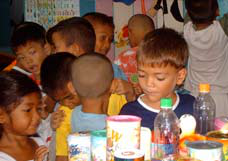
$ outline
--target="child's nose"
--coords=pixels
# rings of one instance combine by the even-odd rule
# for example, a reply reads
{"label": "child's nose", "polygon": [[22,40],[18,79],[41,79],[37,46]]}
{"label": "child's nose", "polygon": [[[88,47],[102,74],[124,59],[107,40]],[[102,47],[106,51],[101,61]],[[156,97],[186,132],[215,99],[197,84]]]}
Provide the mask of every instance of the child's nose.
{"label": "child's nose", "polygon": [[33,63],[33,59],[29,57],[27,57],[26,62],[29,64]]}
{"label": "child's nose", "polygon": [[154,87],[154,78],[150,77],[149,77],[146,82],[146,85],[149,87]]}

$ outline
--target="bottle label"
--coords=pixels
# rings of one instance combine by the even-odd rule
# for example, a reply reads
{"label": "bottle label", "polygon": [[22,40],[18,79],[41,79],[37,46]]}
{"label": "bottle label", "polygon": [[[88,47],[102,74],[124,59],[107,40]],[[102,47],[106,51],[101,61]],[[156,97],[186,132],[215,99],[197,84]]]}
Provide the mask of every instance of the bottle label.
{"label": "bottle label", "polygon": [[176,153],[175,148],[176,150],[176,145],[174,144],[156,144],[152,142],[151,144],[151,148],[152,152],[151,151],[152,157],[153,158],[162,158],[166,156],[171,154],[175,154]]}

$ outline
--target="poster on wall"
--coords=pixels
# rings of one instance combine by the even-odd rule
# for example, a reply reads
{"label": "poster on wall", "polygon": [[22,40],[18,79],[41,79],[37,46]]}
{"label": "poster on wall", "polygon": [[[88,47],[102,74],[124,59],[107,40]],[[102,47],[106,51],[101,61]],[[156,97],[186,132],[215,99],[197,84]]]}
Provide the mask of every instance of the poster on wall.
{"label": "poster on wall", "polygon": [[25,0],[25,20],[28,21],[36,22],[43,25],[46,29],[47,29],[55,24],[60,21],[67,18],[74,16],[80,16],[80,0],[33,0]]}

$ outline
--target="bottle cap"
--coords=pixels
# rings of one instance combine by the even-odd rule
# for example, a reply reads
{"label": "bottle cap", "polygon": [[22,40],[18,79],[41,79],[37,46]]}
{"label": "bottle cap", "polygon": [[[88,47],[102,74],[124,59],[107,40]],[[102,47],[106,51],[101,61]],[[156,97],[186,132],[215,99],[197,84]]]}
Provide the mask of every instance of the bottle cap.
{"label": "bottle cap", "polygon": [[162,98],[160,102],[161,109],[162,108],[172,108],[172,99],[170,98]]}
{"label": "bottle cap", "polygon": [[199,91],[202,92],[210,92],[210,85],[208,84],[199,84]]}

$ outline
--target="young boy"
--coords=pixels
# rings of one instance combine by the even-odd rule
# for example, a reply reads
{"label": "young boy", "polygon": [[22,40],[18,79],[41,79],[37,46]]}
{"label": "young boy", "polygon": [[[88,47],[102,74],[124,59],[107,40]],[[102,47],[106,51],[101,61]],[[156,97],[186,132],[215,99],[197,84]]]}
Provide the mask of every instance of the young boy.
{"label": "young boy", "polygon": [[47,39],[49,43],[52,47],[54,53],[59,52],[68,52],[73,54],[76,56],[86,53],[95,51],[94,50],[96,38],[93,27],[92,26],[88,21],[83,18],[79,17],[71,17],[73,18],[66,19],[61,21],[47,31]]}
{"label": "young boy", "polygon": [[115,61],[116,64],[123,70],[127,77],[130,82],[131,80],[131,76],[137,73],[136,55],[136,51],[139,44],[147,33],[154,30],[154,25],[153,21],[149,16],[142,14],[136,14],[129,19],[128,24],[129,41],[131,48],[119,54]]}
{"label": "young boy", "polygon": [[179,117],[186,113],[191,115],[193,112],[193,107],[194,97],[190,95],[186,94],[179,94],[174,91],[176,85],[182,84],[184,80],[186,75],[186,71],[185,67],[188,56],[188,48],[184,38],[172,29],[158,29],[154,31],[149,33],[148,33],[140,44],[137,55],[137,66],[139,79],[139,83],[144,93],[145,94],[140,95],[136,101],[128,103],[123,107],[120,113],[121,114],[135,115],[141,117],[142,119],[141,125],[148,128],[153,129],[154,120],[156,116],[160,109],[160,99],[166,97],[171,98],[173,103],[173,109],[177,116]]}
{"label": "young boy", "polygon": [[187,0],[185,1],[187,12],[191,20],[184,25],[184,36],[188,44],[189,48],[188,74],[185,83],[185,88],[190,91],[192,95],[197,96],[198,94],[198,85],[201,83],[209,83],[211,87],[210,93],[214,100],[216,104],[216,116],[221,116],[228,115],[228,110],[227,106],[228,102],[228,56],[227,57],[228,51],[228,13],[223,16],[220,20],[216,20],[216,18],[219,14],[218,4],[217,0]]}
{"label": "young boy", "polygon": [[55,136],[52,128],[51,127],[51,119],[53,110],[55,106],[56,102],[55,102],[47,95],[43,93],[42,94],[42,105],[38,108],[38,112],[40,116],[41,120],[40,124],[39,125],[37,131],[38,135],[41,137],[45,144],[48,148],[48,155],[49,161],[55,161],[56,156],[55,151]]}
{"label": "young boy", "polygon": [[112,17],[110,17],[102,13],[96,12],[92,12],[85,14],[83,17],[91,23],[95,31],[96,37],[96,39],[95,52],[100,53],[104,55],[106,55],[110,49],[111,45],[112,41],[113,43],[114,34],[114,30],[115,26],[114,26]]}
{"label": "young boy", "polygon": [[[93,52],[95,47],[96,37],[94,30],[92,26],[86,19],[79,17],[72,17],[74,18],[67,19],[60,22],[55,26],[48,30],[47,37],[48,42],[54,46],[55,50],[55,52],[66,51],[64,52],[69,52],[75,55],[80,55]],[[116,69],[113,65],[114,71],[114,76],[119,79],[115,80],[117,84],[119,84],[118,88],[116,88],[113,92],[117,93],[118,94],[123,94],[125,95],[127,100],[131,101],[135,99],[135,95],[133,89],[130,84],[126,81],[124,81],[124,79],[123,74],[118,74],[120,73],[120,69]]]}
{"label": "young boy", "polygon": [[128,81],[132,83],[132,84],[135,88],[135,93],[138,95],[142,93],[141,89],[138,85],[137,78],[137,71],[136,54],[137,48],[139,44],[147,33],[154,30],[154,25],[153,21],[149,16],[142,14],[136,14],[130,18],[128,22],[128,26],[129,40],[131,48],[119,54],[115,60],[115,62],[123,71],[126,75],[128,79]]}
{"label": "young boy", "polygon": [[[113,43],[114,33],[114,29],[115,27],[113,22],[113,18],[106,15],[102,13],[96,12],[91,12],[84,15],[83,18],[87,19],[92,25],[95,31],[96,39],[95,52],[105,55],[107,55],[107,54],[110,49],[112,41]],[[127,80],[126,76],[125,75],[121,69],[115,64],[111,64],[113,65],[114,73],[114,77],[124,79],[122,80]]]}
{"label": "young boy", "polygon": [[75,90],[78,94],[82,105],[73,111],[74,121],[72,121],[72,128],[73,132],[89,131],[103,129],[106,127],[106,119],[108,111],[108,107],[110,103],[113,99],[112,100],[113,95],[111,95],[111,91],[115,83],[113,83],[113,70],[112,65],[109,59],[103,55],[96,53],[92,53],[90,54],[86,54],[81,56],[76,60],[74,62],[72,66],[72,78],[73,86]]}
{"label": "young boy", "polygon": [[[28,75],[31,75],[33,79],[37,80],[38,85],[39,84],[40,76],[40,67],[42,62],[46,56],[50,54],[50,48],[45,38],[46,31],[45,30],[42,26],[36,23],[32,22],[23,22],[22,24],[18,25],[15,29],[12,34],[11,40],[11,44],[12,48],[16,55],[16,62],[12,62],[17,66],[12,66],[13,68],[14,69],[24,73]],[[12,69],[7,69],[10,70]]]}
{"label": "young boy", "polygon": [[[66,140],[67,136],[70,132],[74,132],[92,130],[91,126],[94,128],[97,129],[103,129],[104,119],[100,120],[100,117],[98,117],[98,122],[94,122],[97,124],[93,124],[87,125],[83,120],[79,123],[78,119],[84,119],[85,113],[81,113],[79,117],[77,112],[81,109],[81,105],[72,110],[60,107],[60,110],[64,110],[65,114],[65,118],[59,113],[54,113],[53,116],[57,120],[53,120],[52,126],[58,127],[56,131],[56,150],[57,154],[56,160],[62,160],[67,159],[67,147]],[[62,56],[60,57],[61,53],[57,53],[46,58],[42,65],[41,76],[42,80],[41,82],[45,88],[47,93],[54,96],[56,94],[61,96],[61,97],[66,99],[67,97],[66,95],[62,94],[61,90],[67,88],[68,92],[70,89],[74,95],[78,94],[75,91],[73,86],[71,81],[66,82],[63,77],[67,77],[67,80],[69,80],[68,76],[70,71],[62,70],[60,68],[68,67],[72,64],[65,60]],[[105,80],[109,78],[110,74],[113,78],[113,71],[107,71],[111,73],[100,73],[100,67],[104,68],[105,71],[107,66],[100,66],[97,63],[96,54],[94,54],[96,56],[89,56],[93,54],[88,54],[88,57],[94,60],[83,63],[81,66],[77,65],[73,66],[71,71],[74,75],[73,78],[78,79],[82,78],[75,78],[87,75],[94,76],[93,73],[99,74],[93,78],[98,80],[101,78]],[[112,90],[116,88],[114,80],[109,93],[111,93],[107,98],[108,100],[104,102],[100,102],[107,108],[103,116],[115,114],[119,112],[121,107],[126,103],[126,98],[122,95],[111,94]],[[47,71],[44,78],[48,79],[48,78],[60,79],[58,85],[60,88],[57,87],[57,83],[55,81],[51,83],[54,85],[48,85],[51,81],[47,84],[47,79],[44,83],[43,81],[43,72]],[[106,85],[102,82],[99,82],[92,87],[95,89]],[[94,108],[97,106],[97,102],[96,101],[90,102],[89,106]],[[60,89],[52,92],[47,92],[54,88]],[[91,89],[92,93],[92,89],[89,85],[85,87]],[[61,86],[61,84],[68,84],[67,86]],[[80,70],[78,76],[76,76],[78,70]],[[91,116],[95,115],[89,114],[85,115]],[[102,124],[102,128],[100,128],[100,123]],[[49,64],[59,64],[57,65],[51,65]],[[89,77],[88,78],[89,80],[93,80]],[[54,76],[53,72],[56,73]],[[100,57],[105,57],[104,55]],[[55,93],[54,95],[50,93]],[[71,82],[71,83],[67,83],[67,82]],[[63,122],[60,120],[64,120]],[[59,126],[61,122],[61,126]],[[80,103],[76,104],[79,105]],[[84,60],[84,58],[81,59]],[[54,72],[53,68],[54,66]],[[80,99],[81,102],[81,96]],[[93,113],[93,111],[90,112]]]}
{"label": "young boy", "polygon": [[[60,106],[58,109],[64,111],[64,113],[65,117],[62,117],[61,124],[56,130],[56,161],[62,160],[67,160],[68,153],[67,149],[67,137],[71,132],[71,123],[70,125],[71,115],[73,110],[76,106],[80,105],[80,101],[77,95],[75,94],[73,95],[70,91],[68,86],[71,81],[71,66],[72,62],[77,58],[75,56],[71,54],[66,52],[61,52],[63,53],[58,53],[48,56],[43,62],[41,68],[41,83],[44,91],[57,102],[59,102]],[[57,115],[61,115],[63,113],[57,113]],[[55,114],[54,112],[53,117],[56,117]]]}

